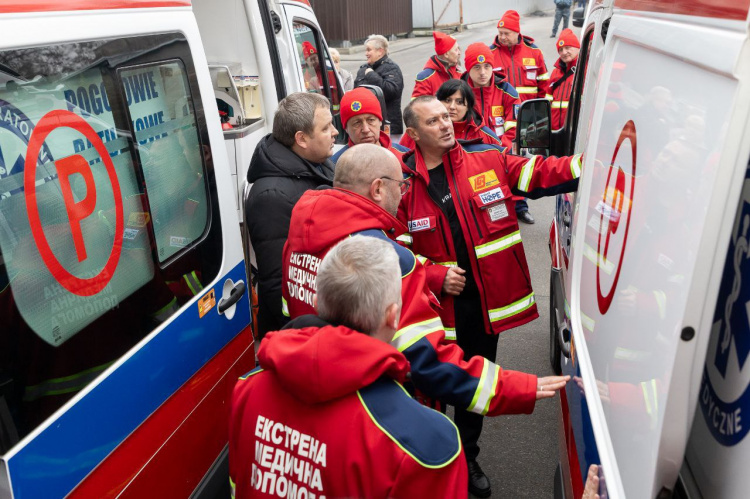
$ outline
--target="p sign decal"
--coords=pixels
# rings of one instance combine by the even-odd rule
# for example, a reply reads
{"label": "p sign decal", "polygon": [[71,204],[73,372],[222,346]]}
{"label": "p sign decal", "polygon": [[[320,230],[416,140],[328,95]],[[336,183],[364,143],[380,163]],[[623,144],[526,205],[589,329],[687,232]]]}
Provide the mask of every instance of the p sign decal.
{"label": "p sign decal", "polygon": [[[26,204],[31,232],[42,259],[55,279],[66,289],[72,293],[81,296],[91,296],[99,292],[108,284],[115,272],[121,253],[124,228],[123,204],[120,187],[113,163],[102,140],[84,119],[72,112],[65,110],[53,110],[42,117],[37,124],[29,140],[24,169],[24,187]],[[113,246],[106,263],[100,272],[91,278],[83,279],[72,274],[64,268],[54,254],[44,232],[38,208],[36,192],[36,173],[38,156],[47,136],[57,128],[70,128],[82,134],[93,146],[101,158],[112,186],[115,210],[115,230]],[[77,256],[80,262],[86,259],[87,255],[80,225],[81,221],[93,213],[96,205],[96,189],[93,174],[87,161],[81,155],[73,155],[55,162]],[[80,174],[84,178],[86,189],[86,196],[76,203],[74,199],[69,178],[74,172]]]}

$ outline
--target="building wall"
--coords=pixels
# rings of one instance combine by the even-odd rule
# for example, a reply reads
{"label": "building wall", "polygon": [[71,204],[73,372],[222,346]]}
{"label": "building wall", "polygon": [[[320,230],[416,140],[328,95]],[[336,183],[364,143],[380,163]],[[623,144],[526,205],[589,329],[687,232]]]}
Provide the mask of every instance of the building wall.
{"label": "building wall", "polygon": [[[510,9],[517,10],[521,15],[528,14],[537,10],[547,10],[555,8],[552,0],[462,0],[463,18],[463,24],[473,24],[488,21],[497,21],[505,11]],[[432,28],[433,22],[433,14],[438,25],[457,25],[460,19],[459,0],[412,0],[412,4],[414,28]]]}

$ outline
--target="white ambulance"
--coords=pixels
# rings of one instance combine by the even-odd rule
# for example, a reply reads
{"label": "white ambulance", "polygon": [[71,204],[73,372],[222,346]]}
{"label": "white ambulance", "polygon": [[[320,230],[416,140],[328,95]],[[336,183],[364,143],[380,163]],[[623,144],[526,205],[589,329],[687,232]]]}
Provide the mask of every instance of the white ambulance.
{"label": "white ambulance", "polygon": [[312,9],[307,1],[113,0],[20,1],[0,0],[0,357],[0,497],[173,497],[229,495],[226,461],[228,402],[236,378],[255,366],[247,273],[237,213],[245,176],[254,144],[269,131],[277,102],[290,92],[302,90],[323,93],[337,106],[340,87]]}
{"label": "white ambulance", "polygon": [[581,498],[591,464],[599,465],[599,495],[612,498],[745,498],[750,491],[750,291],[750,42],[747,0],[590,0],[582,33],[578,69],[564,129],[551,135],[553,155],[585,154],[577,194],[559,196],[551,232],[551,359],[554,370],[573,376],[561,397],[560,463],[555,484],[555,497]]}

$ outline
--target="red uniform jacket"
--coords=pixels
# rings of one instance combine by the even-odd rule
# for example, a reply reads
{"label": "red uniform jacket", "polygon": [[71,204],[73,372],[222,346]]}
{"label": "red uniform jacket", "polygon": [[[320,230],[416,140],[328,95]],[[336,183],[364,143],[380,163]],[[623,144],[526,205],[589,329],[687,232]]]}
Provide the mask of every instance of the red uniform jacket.
{"label": "red uniform jacket", "polygon": [[496,69],[502,69],[506,75],[509,83],[514,86],[520,97],[521,102],[536,98],[548,98],[548,88],[550,75],[547,70],[542,52],[534,43],[532,38],[520,35],[521,41],[510,49],[500,45],[496,38],[490,48],[494,55],[494,64]]}
{"label": "red uniform jacket", "polygon": [[402,309],[399,327],[392,343],[411,362],[411,378],[417,390],[428,397],[477,413],[489,415],[532,412],[535,403],[536,376],[503,369],[479,355],[464,362],[462,350],[454,343],[446,341],[444,329],[437,310],[437,301],[426,285],[426,272],[413,253],[392,240],[406,232],[406,228],[393,216],[369,200],[352,192],[340,189],[306,191],[292,212],[289,236],[283,252],[283,298],[291,318],[314,313],[315,280],[319,263],[331,247],[344,238],[356,234],[374,237],[390,242],[398,253],[402,272]]}
{"label": "red uniform jacket", "polygon": [[433,497],[467,497],[467,468],[457,429],[447,417],[416,402],[400,386],[409,371],[409,364],[402,354],[388,344],[342,326],[330,326],[315,317],[305,322],[319,326],[270,332],[257,350],[260,366],[241,378],[235,386],[231,407],[229,448],[231,485],[236,498],[261,497],[301,497],[303,488],[309,498],[389,497],[398,498]]}
{"label": "red uniform jacket", "polygon": [[551,109],[552,130],[556,130],[562,128],[565,123],[570,95],[572,90],[575,74],[577,62],[577,58],[575,58],[568,67],[560,58],[556,62],[550,77],[550,92],[552,96]]}
{"label": "red uniform jacket", "polygon": [[[511,193],[535,198],[575,190],[580,172],[580,155],[562,158],[535,156],[530,159],[507,154],[499,147],[481,144],[456,145],[442,157],[451,194],[468,249],[473,273],[481,296],[486,332],[496,334],[535,319],[538,315]],[[438,264],[449,266],[456,264],[456,255],[448,221],[441,209],[428,193],[429,175],[420,151],[417,147],[414,152],[405,156],[404,161],[412,177],[412,188],[402,199],[399,209],[399,219],[409,226],[412,251]],[[445,299],[440,301],[443,306],[442,317],[447,326],[453,324],[453,311]],[[446,270],[436,265],[429,268],[433,282],[445,275]]]}
{"label": "red uniform jacket", "polygon": [[459,79],[461,75],[456,66],[448,68],[434,55],[427,62],[423,70],[419,72],[415,80],[415,86],[412,95],[412,99],[418,96],[425,95],[435,95],[442,84],[451,79]]}
{"label": "red uniform jacket", "polygon": [[501,140],[503,146],[511,148],[516,134],[516,114],[517,108],[520,104],[519,95],[516,90],[506,79],[502,72],[496,70],[493,83],[487,87],[476,87],[466,73],[461,77],[467,82],[474,92],[477,112],[482,116],[485,125],[492,129]]}
{"label": "red uniform jacket", "polygon": [[[381,130],[379,140],[381,146],[386,148],[394,154],[399,160],[401,162],[403,154],[409,151],[408,148],[398,143],[392,143],[390,136]],[[333,163],[336,164],[341,155],[347,150],[355,145],[349,138],[347,145],[345,146],[330,158]]]}

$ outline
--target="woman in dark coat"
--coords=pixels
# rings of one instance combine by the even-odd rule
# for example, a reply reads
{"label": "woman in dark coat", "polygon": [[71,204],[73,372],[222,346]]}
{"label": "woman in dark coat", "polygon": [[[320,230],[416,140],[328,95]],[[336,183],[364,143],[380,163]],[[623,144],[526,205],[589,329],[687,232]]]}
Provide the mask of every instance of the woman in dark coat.
{"label": "woman in dark coat", "polygon": [[387,109],[387,119],[390,123],[390,134],[395,135],[403,135],[403,127],[401,107],[401,98],[404,86],[402,73],[398,65],[388,57],[388,42],[386,38],[380,35],[372,35],[365,41],[367,64],[361,65],[354,82],[355,88],[364,85],[373,85],[382,89]]}

